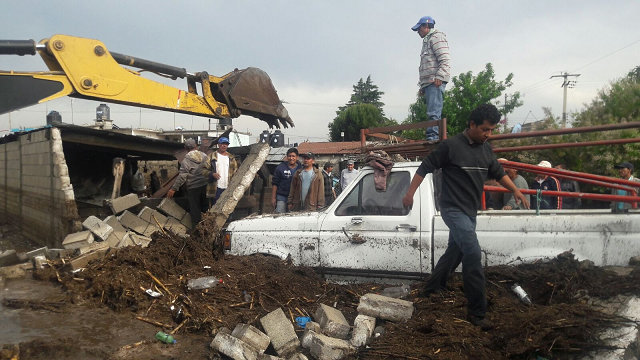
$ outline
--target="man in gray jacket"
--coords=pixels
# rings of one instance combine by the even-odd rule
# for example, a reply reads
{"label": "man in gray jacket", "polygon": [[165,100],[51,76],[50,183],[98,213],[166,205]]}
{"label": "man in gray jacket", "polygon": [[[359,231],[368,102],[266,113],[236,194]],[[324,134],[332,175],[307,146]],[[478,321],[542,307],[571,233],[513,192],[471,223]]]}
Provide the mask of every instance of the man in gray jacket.
{"label": "man in gray jacket", "polygon": [[[511,180],[518,189],[529,189],[527,182],[522,176],[517,173],[517,170],[509,168],[505,168],[505,171]],[[504,193],[503,203],[504,202],[505,206],[501,209],[506,210],[522,210],[526,209],[523,203],[516,204],[516,200],[513,196],[513,193]],[[524,196],[529,203],[530,200],[530,195],[524,195]]]}
{"label": "man in gray jacket", "polygon": [[167,198],[172,198],[175,192],[186,182],[190,208],[190,212],[193,229],[201,221],[202,213],[208,211],[208,201],[206,195],[207,181],[203,173],[203,169],[205,165],[207,158],[206,154],[196,149],[196,143],[194,139],[187,139],[184,144],[185,149],[189,151],[180,164],[179,174],[174,184],[167,194]]}
{"label": "man in gray jacket", "polygon": [[[443,96],[446,85],[450,78],[450,53],[448,43],[444,33],[434,29],[435,23],[434,19],[429,16],[424,16],[411,28],[423,39],[423,43],[420,58],[419,76],[420,96],[424,95],[427,108],[427,112],[428,120],[440,120],[443,106]],[[426,135],[426,141],[434,141],[439,139],[439,131],[437,126],[427,128]]]}

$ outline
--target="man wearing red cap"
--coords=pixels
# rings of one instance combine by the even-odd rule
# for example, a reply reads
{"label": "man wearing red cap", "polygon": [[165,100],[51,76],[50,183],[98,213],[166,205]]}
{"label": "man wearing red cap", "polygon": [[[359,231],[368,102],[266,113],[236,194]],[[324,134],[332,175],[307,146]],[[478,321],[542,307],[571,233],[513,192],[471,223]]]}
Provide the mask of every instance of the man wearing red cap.
{"label": "man wearing red cap", "polygon": [[[428,120],[440,120],[443,106],[443,96],[446,85],[450,79],[450,53],[448,43],[444,33],[434,29],[435,23],[434,19],[429,16],[424,16],[411,28],[423,39],[423,43],[420,58],[419,77],[420,95],[425,97]],[[427,128],[426,135],[426,140],[431,141],[439,140],[439,130],[437,126]]]}

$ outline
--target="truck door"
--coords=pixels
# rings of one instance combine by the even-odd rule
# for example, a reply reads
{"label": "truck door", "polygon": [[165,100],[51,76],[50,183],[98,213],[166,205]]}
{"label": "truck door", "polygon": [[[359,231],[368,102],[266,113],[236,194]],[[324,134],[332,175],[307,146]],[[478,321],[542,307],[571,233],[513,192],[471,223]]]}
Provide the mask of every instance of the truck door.
{"label": "truck door", "polygon": [[412,210],[405,209],[402,204],[402,199],[410,184],[413,169],[399,167],[392,171],[387,178],[387,188],[385,192],[379,192],[375,190],[373,169],[365,169],[356,183],[347,188],[347,195],[341,197],[328,209],[328,213],[321,225],[319,246],[321,267],[337,270],[344,269],[346,274],[359,272],[387,274],[400,273],[419,273],[421,260],[420,223],[420,188],[416,193],[414,199],[415,204]]}

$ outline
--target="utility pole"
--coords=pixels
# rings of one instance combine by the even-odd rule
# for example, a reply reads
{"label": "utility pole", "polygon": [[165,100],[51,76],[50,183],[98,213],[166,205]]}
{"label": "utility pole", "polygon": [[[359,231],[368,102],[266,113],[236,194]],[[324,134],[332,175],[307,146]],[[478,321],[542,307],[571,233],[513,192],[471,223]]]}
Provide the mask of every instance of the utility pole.
{"label": "utility pole", "polygon": [[563,103],[562,124],[562,128],[566,128],[566,118],[567,120],[566,112],[567,92],[567,88],[570,87],[572,88],[575,87],[576,81],[570,81],[569,82],[568,77],[577,77],[581,75],[579,74],[570,74],[566,72],[562,73],[564,74],[551,76],[550,79],[556,77],[563,77],[564,79],[563,84],[560,86],[564,88],[563,95]]}

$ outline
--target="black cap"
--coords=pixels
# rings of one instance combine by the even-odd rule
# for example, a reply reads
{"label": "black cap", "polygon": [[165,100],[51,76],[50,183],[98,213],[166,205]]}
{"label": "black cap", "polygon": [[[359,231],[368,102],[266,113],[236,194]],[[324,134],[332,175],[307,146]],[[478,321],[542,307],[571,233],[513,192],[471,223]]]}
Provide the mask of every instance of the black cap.
{"label": "black cap", "polygon": [[315,159],[315,155],[311,152],[308,152],[300,155],[301,157],[306,158]]}
{"label": "black cap", "polygon": [[622,168],[626,168],[633,172],[634,168],[633,164],[632,164],[629,162],[623,162],[619,164],[614,166],[614,168],[618,169]]}

